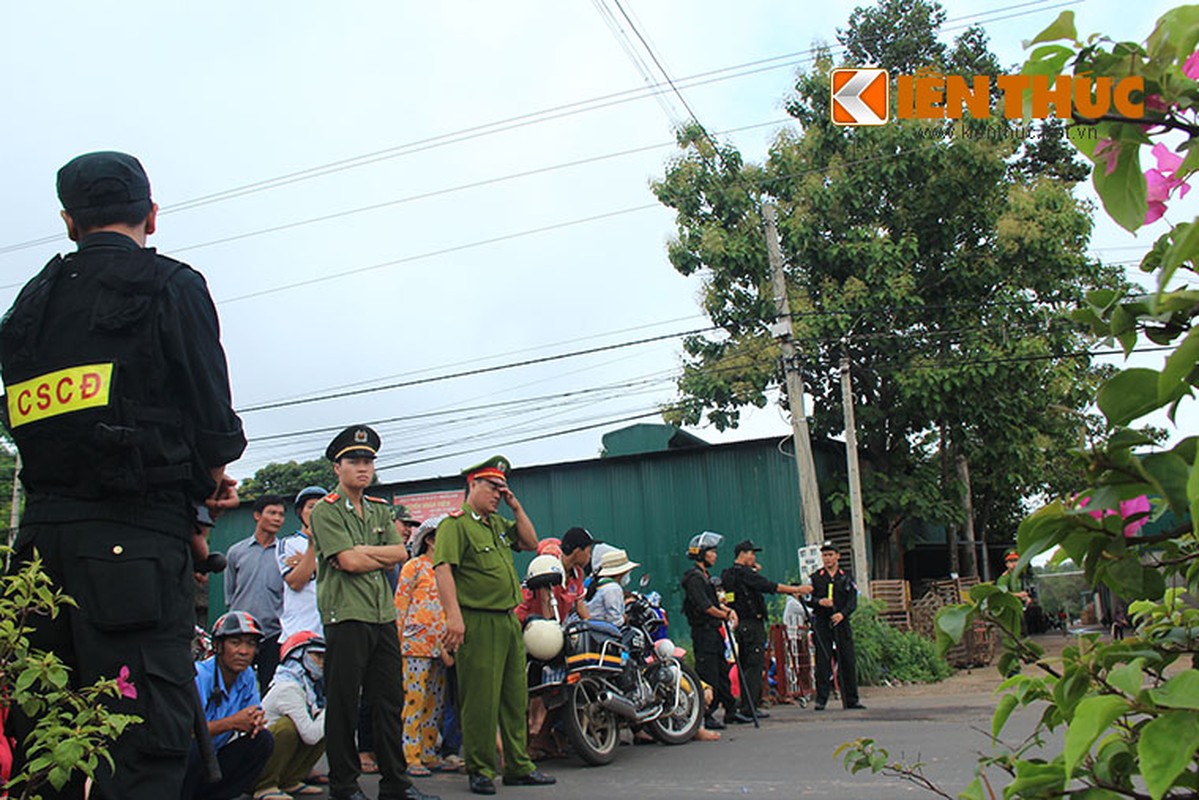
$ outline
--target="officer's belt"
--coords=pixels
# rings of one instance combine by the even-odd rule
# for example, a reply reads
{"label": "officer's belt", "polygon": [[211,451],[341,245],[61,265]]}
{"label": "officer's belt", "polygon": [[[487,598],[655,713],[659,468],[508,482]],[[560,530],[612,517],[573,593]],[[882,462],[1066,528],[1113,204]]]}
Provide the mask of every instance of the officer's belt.
{"label": "officer's belt", "polygon": [[142,501],[117,502],[90,501],[44,494],[30,494],[21,521],[21,525],[74,523],[84,521],[105,521],[137,527],[153,532],[189,540],[194,530],[194,510],[181,499],[179,505],[147,505]]}
{"label": "officer's belt", "polygon": [[462,610],[480,613],[499,614],[512,614],[513,608],[505,609],[478,608],[467,606],[461,606]]}

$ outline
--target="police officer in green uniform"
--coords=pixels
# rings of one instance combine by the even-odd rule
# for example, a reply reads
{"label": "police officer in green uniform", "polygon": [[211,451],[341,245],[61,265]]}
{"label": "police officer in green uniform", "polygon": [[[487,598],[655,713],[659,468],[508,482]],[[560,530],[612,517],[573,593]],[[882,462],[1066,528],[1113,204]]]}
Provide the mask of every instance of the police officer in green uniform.
{"label": "police officer in green uniform", "polygon": [[[510,464],[503,456],[496,456],[466,471],[466,503],[438,525],[433,560],[439,594],[447,617],[446,648],[456,654],[465,762],[472,793],[494,795],[497,764],[495,733],[498,727],[504,752],[504,785],[549,785],[556,780],[540,771],[528,756],[526,656],[520,624],[512,611],[521,601],[520,582],[513,564],[512,550],[536,550],[538,539],[532,522],[506,482]],[[501,498],[507,503],[515,519],[510,520],[496,513]]]}
{"label": "police officer in green uniform", "polygon": [[822,568],[811,575],[810,583],[813,589],[809,599],[816,604],[812,616],[813,630],[816,640],[816,701],[814,707],[817,711],[825,709],[832,686],[832,661],[835,654],[838,671],[837,680],[839,685],[843,707],[847,709],[865,709],[859,700],[853,637],[850,617],[857,606],[857,589],[850,575],[839,567],[839,552],[835,545],[828,543],[821,546]]}
{"label": "police officer in green uniform", "polygon": [[774,582],[761,575],[756,560],[756,553],[762,551],[749,539],[739,542],[734,548],[734,564],[722,572],[721,579],[726,601],[736,612],[739,622],[735,635],[737,642],[742,683],[749,691],[742,691],[739,709],[742,715],[749,717],[754,710],[759,718],[769,717],[768,713],[760,709],[767,637],[766,630],[767,610],[764,594],[783,593],[798,597],[812,592],[811,586],[796,586]]}
{"label": "police officer in green uniform", "polygon": [[317,558],[317,600],[326,638],[325,684],[327,701],[325,723],[331,797],[337,800],[367,800],[358,785],[360,767],[355,740],[360,696],[371,705],[376,752],[381,774],[379,800],[424,800],[432,797],[416,789],[407,776],[402,746],[403,675],[401,654],[395,623],[394,601],[385,572],[408,557],[404,543],[394,527],[388,501],[365,494],[375,475],[375,458],[381,443],[377,432],[364,425],[354,425],[339,433],[325,450],[338,478],[338,487],[313,508],[310,525]]}
{"label": "police officer in green uniform", "polygon": [[[53,619],[36,618],[32,646],[57,653],[69,665],[75,686],[114,677],[125,667],[138,694],[108,701],[114,711],[142,717],[112,745],[113,770],[102,759],[96,773],[92,798],[179,798],[184,780],[195,708],[190,647],[194,621],[193,542],[197,503],[213,511],[237,506],[236,483],[225,475],[224,466],[240,457],[247,440],[231,404],[229,380],[216,312],[201,274],[145,245],[158,216],[147,175],[136,157],[114,151],[77,156],[58,172],[57,187],[69,238],[78,244],[76,252],[54,258],[24,288],[0,324],[0,361],[6,393],[5,422],[20,452],[27,501],[16,544],[16,567],[38,556],[53,583],[78,603]],[[82,775],[61,788],[41,787],[43,797],[83,797]],[[6,732],[22,740],[34,723],[14,708]]]}

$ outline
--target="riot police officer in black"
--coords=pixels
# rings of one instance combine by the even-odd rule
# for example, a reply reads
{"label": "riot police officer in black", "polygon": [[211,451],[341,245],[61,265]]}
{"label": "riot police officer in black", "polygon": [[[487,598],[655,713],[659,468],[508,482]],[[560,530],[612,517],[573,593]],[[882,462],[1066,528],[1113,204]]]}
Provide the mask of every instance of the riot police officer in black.
{"label": "riot police officer in black", "polygon": [[843,707],[847,709],[865,709],[859,701],[852,631],[850,617],[857,606],[857,589],[850,575],[839,568],[839,552],[835,546],[827,543],[821,547],[823,567],[811,575],[812,591],[810,597],[815,606],[812,615],[813,630],[816,638],[816,697],[815,710],[824,710],[832,687],[832,660],[835,654],[837,662],[837,676]]}
{"label": "riot police officer in black", "polygon": [[755,713],[760,718],[768,717],[770,713],[760,710],[767,638],[766,623],[767,609],[764,595],[778,593],[790,594],[797,597],[811,593],[813,587],[782,584],[768,579],[760,573],[755,554],[762,550],[747,539],[734,546],[734,564],[721,573],[722,588],[727,601],[735,611],[739,622],[735,635],[738,645],[739,661],[743,684],[748,691],[743,691],[739,708],[742,715],[751,716]]}
{"label": "riot police officer in black", "polygon": [[719,534],[706,531],[690,539],[688,555],[695,565],[685,573],[681,583],[684,593],[683,610],[691,630],[696,670],[700,678],[713,688],[713,707],[707,709],[704,726],[710,730],[718,730],[726,727],[714,717],[715,707],[724,706],[724,723],[746,723],[754,721],[737,710],[737,702],[731,692],[728,664],[725,657],[725,643],[720,631],[726,622],[733,626],[738,622],[736,613],[720,601],[709,572],[716,560],[716,548],[724,538]]}
{"label": "riot police officer in black", "polygon": [[[237,505],[235,485],[223,468],[241,455],[247,441],[234,411],[216,312],[203,278],[188,266],[145,247],[146,237],[155,231],[157,213],[146,174],[136,158],[116,151],[77,156],[58,172],[57,188],[69,237],[79,245],[75,252],[51,260],[24,288],[0,324],[0,361],[6,393],[5,422],[20,452],[27,503],[15,546],[18,565],[38,555],[52,581],[79,604],[53,619],[37,619],[32,645],[58,654],[72,668],[71,679],[81,685],[116,676],[125,668],[137,694],[112,701],[113,710],[142,717],[112,745],[113,770],[101,763],[91,794],[92,798],[179,798],[190,746],[194,706],[190,646],[194,616],[192,542],[196,504],[215,511]],[[58,793],[45,786],[46,797],[83,797],[82,780],[73,780]],[[14,710],[11,729],[19,741],[33,723]]]}

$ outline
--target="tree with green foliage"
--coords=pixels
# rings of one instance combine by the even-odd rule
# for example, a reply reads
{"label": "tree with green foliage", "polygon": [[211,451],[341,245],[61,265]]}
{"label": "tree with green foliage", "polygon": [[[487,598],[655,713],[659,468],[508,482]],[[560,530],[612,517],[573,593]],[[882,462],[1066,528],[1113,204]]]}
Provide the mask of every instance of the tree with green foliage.
{"label": "tree with green foliage", "polygon": [[239,488],[239,495],[242,500],[252,500],[266,494],[276,494],[288,498],[294,497],[301,489],[313,485],[319,485],[331,491],[337,486],[337,479],[330,461],[324,459],[314,459],[303,462],[270,463],[260,469],[251,478],[244,480]]}
{"label": "tree with green foliage", "polygon": [[[1095,397],[1108,425],[1103,438],[1074,452],[1082,491],[1061,496],[1028,517],[1019,528],[1020,571],[1043,552],[1080,564],[1090,587],[1105,586],[1126,602],[1134,630],[1124,641],[1105,642],[1095,635],[1082,637],[1055,663],[1044,659],[1040,647],[1019,636],[1021,604],[1003,585],[982,584],[971,591],[968,603],[944,608],[936,620],[940,645],[951,646],[978,620],[986,620],[1003,632],[1005,648],[998,667],[1007,676],[991,725],[997,753],[980,758],[978,777],[958,798],[1009,798],[1199,798],[1199,611],[1192,600],[1199,591],[1199,544],[1193,524],[1199,517],[1199,437],[1190,434],[1170,448],[1157,448],[1132,424],[1157,409],[1168,409],[1172,420],[1181,403],[1192,400],[1199,378],[1199,295],[1179,275],[1199,271],[1199,220],[1175,224],[1151,247],[1140,268],[1156,277],[1156,289],[1147,294],[1130,290],[1089,292],[1075,318],[1130,351],[1142,336],[1171,348],[1161,369],[1127,367],[1102,383]],[[1144,115],[1138,118],[1074,119],[1072,124],[1099,134],[1072,138],[1094,163],[1093,183],[1110,217],[1131,231],[1155,219],[1199,168],[1199,6],[1183,6],[1164,13],[1144,42],[1079,37],[1070,11],[1028,43],[1034,47],[1022,71],[1056,78],[1060,74],[1143,81]],[[927,785],[916,769],[896,762],[870,739],[845,746],[847,767],[899,775]],[[1014,710],[1035,704],[1042,710],[1033,733],[1016,745],[1001,738]],[[1183,523],[1157,533],[1143,534],[1134,524],[1167,508]],[[1131,511],[1129,500],[1149,496],[1152,510]],[[1148,147],[1157,165],[1144,171],[1141,159]]]}
{"label": "tree with green foliage", "polygon": [[[736,149],[715,142],[697,125],[680,133],[681,153],[653,189],[661,202],[677,211],[678,237],[668,247],[676,271],[705,276],[702,304],[720,334],[688,338],[678,401],[665,411],[668,422],[736,427],[741,407],[766,405],[768,391],[784,383],[779,351],[770,329],[776,317],[759,210],[763,197],[778,203],[791,316],[790,327],[802,359],[801,370],[812,404],[812,434],[835,437],[844,431],[839,363],[843,352],[851,362],[867,523],[876,538],[876,571],[894,574],[898,568],[878,561],[903,549],[900,533],[909,519],[964,523],[963,490],[969,488],[977,536],[1010,540],[1028,497],[1060,488],[1063,450],[1086,434],[1086,409],[1100,376],[1088,357],[1082,327],[1065,316],[1090,288],[1122,286],[1119,273],[1085,256],[1091,226],[1086,207],[1072,196],[1073,181],[1087,170],[1051,144],[1060,129],[1022,146],[1008,122],[898,120],[880,127],[846,128],[831,124],[829,109],[830,56],[826,51],[799,80],[787,108],[799,127],[779,134],[764,165],[745,164]],[[885,0],[876,8],[856,9],[840,39],[853,60],[901,70],[919,66],[967,74],[999,68],[980,29],[969,29],[949,47],[936,38],[944,14],[937,3]],[[848,506],[845,486],[824,488],[838,512]]]}

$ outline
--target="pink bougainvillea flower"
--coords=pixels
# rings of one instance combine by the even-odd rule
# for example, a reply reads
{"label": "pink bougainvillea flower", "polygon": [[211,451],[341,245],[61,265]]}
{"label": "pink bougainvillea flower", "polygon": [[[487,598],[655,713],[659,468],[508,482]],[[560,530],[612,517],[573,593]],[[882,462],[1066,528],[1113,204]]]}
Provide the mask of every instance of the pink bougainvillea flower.
{"label": "pink bougainvillea flower", "polygon": [[120,696],[130,699],[137,699],[138,693],[136,688],[130,679],[130,670],[127,665],[123,665],[120,669],[117,679],[117,685]]}
{"label": "pink bougainvillea flower", "polygon": [[[1117,514],[1125,521],[1134,516],[1138,518],[1127,523],[1124,528],[1124,534],[1126,538],[1134,536],[1137,531],[1147,523],[1151,506],[1150,501],[1145,494],[1119,503],[1119,512],[1113,509],[1092,510],[1086,513],[1098,520]],[[1078,507],[1085,507],[1089,501],[1090,497],[1083,497],[1078,502]]]}
{"label": "pink bougainvillea flower", "polygon": [[[1164,117],[1170,109],[1170,107],[1159,94],[1150,94],[1145,97],[1144,102],[1144,108],[1147,113],[1151,113],[1158,114]],[[1164,127],[1156,122],[1151,124],[1141,124],[1140,127],[1144,133],[1153,133]]]}
{"label": "pink bougainvillea flower", "polygon": [[1096,160],[1102,159],[1105,165],[1105,174],[1110,175],[1116,168],[1118,159],[1119,151],[1113,139],[1102,139],[1097,143],[1093,153]]}
{"label": "pink bougainvillea flower", "polygon": [[1166,202],[1177,188],[1179,198],[1184,197],[1189,191],[1190,187],[1182,180],[1176,177],[1176,173],[1183,160],[1181,156],[1174,154],[1164,145],[1159,143],[1151,150],[1157,162],[1157,167],[1146,171],[1145,176],[1147,187],[1147,208],[1145,225],[1155,221],[1165,213]]}
{"label": "pink bougainvillea flower", "polygon": [[1184,63],[1182,69],[1185,75],[1190,78],[1195,80],[1199,80],[1199,50],[1189,56]]}

